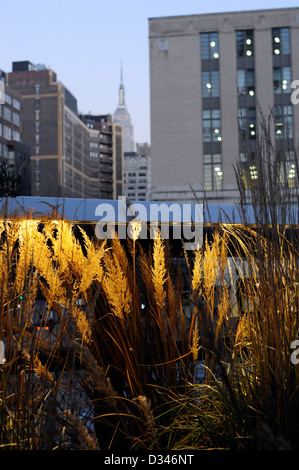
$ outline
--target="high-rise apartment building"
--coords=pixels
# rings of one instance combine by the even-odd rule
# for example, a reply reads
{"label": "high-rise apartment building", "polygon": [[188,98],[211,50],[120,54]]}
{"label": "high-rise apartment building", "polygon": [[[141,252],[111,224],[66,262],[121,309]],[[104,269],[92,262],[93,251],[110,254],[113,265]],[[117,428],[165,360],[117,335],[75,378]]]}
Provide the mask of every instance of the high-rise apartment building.
{"label": "high-rise apartment building", "polygon": [[146,144],[137,144],[137,152],[129,152],[124,154],[124,182],[125,194],[130,201],[150,201],[151,175],[151,164],[150,147]]}
{"label": "high-rise apartment building", "polygon": [[[22,130],[23,122],[22,101],[20,96],[17,91],[6,85],[6,74],[0,71],[0,79],[4,85],[4,102],[0,106],[0,161],[5,162],[8,177],[16,178],[20,177],[16,190],[18,195],[29,196],[31,193],[31,182],[30,159],[30,148],[23,143],[23,134]],[[5,192],[4,188],[0,188],[0,193]]]}
{"label": "high-rise apartment building", "polygon": [[[204,193],[210,202],[232,203],[239,199],[234,169],[237,162],[246,164],[239,129],[245,134],[253,149],[259,130],[258,126],[259,108],[267,118],[273,110],[273,136],[276,141],[287,136],[291,146],[297,147],[299,139],[299,106],[291,103],[291,82],[299,78],[299,8],[277,9],[156,18],[149,18],[150,65],[152,189],[151,196],[153,200],[184,201],[194,200],[193,190],[200,200]],[[287,156],[289,169],[289,184],[294,185],[297,178],[292,161],[293,155],[291,150]],[[259,178],[254,164],[250,168],[250,178]]]}
{"label": "high-rise apartment building", "polygon": [[84,115],[80,116],[81,119],[94,134],[97,144],[97,148],[94,144],[94,152],[98,151],[98,162],[97,166],[100,174],[100,193],[98,197],[102,199],[110,199],[112,194],[114,199],[116,199],[123,194],[124,189],[123,186],[124,181],[123,176],[123,127],[112,122],[111,114],[107,115]]}
{"label": "high-rise apartment building", "polygon": [[[56,73],[42,65],[34,65],[27,61],[13,63],[13,71],[7,75],[7,80],[11,88],[18,91],[23,102],[23,140],[31,149],[31,183],[32,195],[61,197],[96,198],[104,197],[110,199],[115,198],[117,191],[117,183],[113,179],[117,170],[114,166],[116,159],[111,158],[112,172],[112,181],[111,175],[103,171],[100,162],[101,131],[89,125],[77,115],[77,100],[63,84],[57,80]],[[121,128],[116,135],[112,134],[115,141],[114,148],[118,147],[117,138]]]}

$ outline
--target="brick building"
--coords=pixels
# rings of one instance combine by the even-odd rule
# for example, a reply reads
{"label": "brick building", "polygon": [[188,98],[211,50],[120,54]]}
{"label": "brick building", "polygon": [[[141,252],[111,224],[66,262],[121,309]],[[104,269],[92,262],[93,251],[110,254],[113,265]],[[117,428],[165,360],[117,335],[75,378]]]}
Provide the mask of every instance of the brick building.
{"label": "brick building", "polygon": [[[7,80],[11,88],[17,91],[21,96],[23,103],[24,124],[23,129],[23,140],[31,149],[31,188],[33,196],[100,198],[105,194],[105,198],[112,199],[116,194],[116,184],[113,179],[116,172],[114,166],[115,162],[112,158],[112,182],[109,175],[103,172],[100,163],[100,145],[101,134],[100,130],[89,126],[78,116],[76,99],[64,85],[58,81],[56,73],[42,65],[34,65],[28,61],[13,62],[13,68],[11,73],[7,74]],[[120,134],[121,129],[117,129]]]}

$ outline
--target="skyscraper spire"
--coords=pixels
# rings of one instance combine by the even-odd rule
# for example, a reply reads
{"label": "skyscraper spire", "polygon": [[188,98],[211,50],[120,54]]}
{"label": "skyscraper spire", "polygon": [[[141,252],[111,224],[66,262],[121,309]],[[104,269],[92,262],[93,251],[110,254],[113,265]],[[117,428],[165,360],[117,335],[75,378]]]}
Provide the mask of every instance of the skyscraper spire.
{"label": "skyscraper spire", "polygon": [[125,91],[123,81],[123,70],[122,61],[121,63],[121,72],[120,79],[119,96],[119,103],[118,107],[120,107],[122,108],[126,106],[125,103]]}
{"label": "skyscraper spire", "polygon": [[125,89],[123,81],[123,67],[121,61],[120,76],[119,98],[119,102],[113,116],[113,122],[119,124],[123,127],[123,152],[135,152],[135,143],[133,137],[133,127],[131,123],[131,118],[126,105],[125,100]]}

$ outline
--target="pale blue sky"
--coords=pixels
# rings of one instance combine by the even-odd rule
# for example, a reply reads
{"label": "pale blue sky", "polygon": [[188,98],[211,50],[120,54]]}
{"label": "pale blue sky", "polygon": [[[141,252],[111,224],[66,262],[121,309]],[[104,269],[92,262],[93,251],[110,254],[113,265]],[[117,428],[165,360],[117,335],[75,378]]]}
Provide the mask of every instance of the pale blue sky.
{"label": "pale blue sky", "polygon": [[247,3],[234,0],[221,1],[175,0],[55,0],[48,1],[37,0],[0,0],[1,33],[0,54],[0,68],[7,72],[11,71],[12,61],[29,60],[34,63],[42,63],[52,68],[57,74],[58,79],[72,92],[77,99],[79,110],[85,113],[91,112],[97,114],[113,113],[117,105],[120,79],[120,64],[122,59],[127,106],[131,116],[136,142],[150,142],[149,56],[148,51],[148,18],[155,17],[259,9],[295,7],[299,5],[297,0],[252,0]]}

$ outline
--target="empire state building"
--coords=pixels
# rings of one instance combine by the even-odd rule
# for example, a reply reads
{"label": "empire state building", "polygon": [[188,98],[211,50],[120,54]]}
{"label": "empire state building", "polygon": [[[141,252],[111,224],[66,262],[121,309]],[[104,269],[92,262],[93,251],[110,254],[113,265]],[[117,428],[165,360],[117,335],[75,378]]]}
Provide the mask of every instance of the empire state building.
{"label": "empire state building", "polygon": [[119,124],[123,126],[123,148],[124,152],[135,152],[135,145],[133,137],[133,127],[131,123],[131,118],[126,106],[125,99],[125,90],[123,80],[122,67],[121,69],[121,81],[119,89],[119,102],[113,116],[113,123]]}

